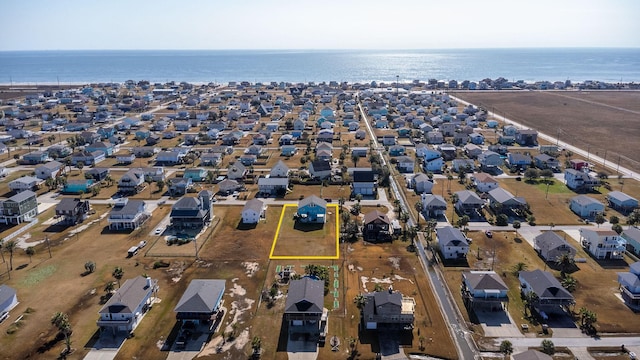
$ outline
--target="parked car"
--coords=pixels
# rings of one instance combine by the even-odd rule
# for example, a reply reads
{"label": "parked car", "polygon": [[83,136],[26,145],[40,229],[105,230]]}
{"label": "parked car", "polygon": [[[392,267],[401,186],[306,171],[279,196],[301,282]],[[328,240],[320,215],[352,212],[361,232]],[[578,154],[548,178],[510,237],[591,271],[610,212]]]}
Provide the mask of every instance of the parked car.
{"label": "parked car", "polygon": [[490,238],[492,238],[493,235],[491,231],[490,230],[486,230],[485,233],[486,236]]}
{"label": "parked car", "polygon": [[163,233],[164,229],[162,228],[157,228],[154,233],[157,235],[159,235]]}

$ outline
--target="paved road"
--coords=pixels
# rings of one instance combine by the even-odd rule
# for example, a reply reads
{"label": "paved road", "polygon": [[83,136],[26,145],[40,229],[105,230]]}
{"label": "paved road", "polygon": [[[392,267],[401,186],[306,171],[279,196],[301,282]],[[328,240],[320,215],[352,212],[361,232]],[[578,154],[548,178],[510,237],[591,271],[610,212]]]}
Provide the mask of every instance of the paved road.
{"label": "paved road", "polygon": [[[431,286],[447,324],[450,335],[454,341],[459,358],[464,359],[474,359],[477,355],[477,350],[470,344],[474,344],[470,337],[469,333],[465,328],[464,323],[459,320],[457,309],[451,300],[444,282],[440,277],[436,268],[430,268],[430,262],[424,248],[424,246],[420,240],[420,244],[416,248],[424,270],[430,281]],[[358,105],[369,134],[373,142],[374,147],[382,159],[384,166],[388,166],[384,157],[374,132],[358,98]],[[399,190],[399,186],[395,177],[391,176],[390,179],[391,188],[395,198],[400,201],[401,207],[406,208],[411,205]],[[411,212],[409,212],[409,221],[406,223],[411,226],[416,223]]]}

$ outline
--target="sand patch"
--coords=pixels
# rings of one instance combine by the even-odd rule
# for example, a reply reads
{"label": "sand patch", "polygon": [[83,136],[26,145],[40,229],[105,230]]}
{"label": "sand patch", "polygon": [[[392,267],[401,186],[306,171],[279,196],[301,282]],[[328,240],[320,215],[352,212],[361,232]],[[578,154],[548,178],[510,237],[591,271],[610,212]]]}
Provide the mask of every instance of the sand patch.
{"label": "sand patch", "polygon": [[400,269],[400,258],[398,257],[389,257],[388,260],[390,261],[393,268],[393,269],[398,270]]}
{"label": "sand patch", "polygon": [[252,277],[258,269],[259,268],[259,264],[256,262],[243,262],[242,265],[243,266],[245,267],[246,273],[248,277]]}
{"label": "sand patch", "polygon": [[368,293],[369,291],[367,288],[367,283],[381,284],[385,284],[392,285],[394,281],[408,281],[412,284],[414,284],[414,282],[410,279],[405,278],[399,275],[395,275],[392,277],[386,277],[381,279],[373,277],[370,278],[365,276],[361,276],[362,287],[364,290],[364,292]]}

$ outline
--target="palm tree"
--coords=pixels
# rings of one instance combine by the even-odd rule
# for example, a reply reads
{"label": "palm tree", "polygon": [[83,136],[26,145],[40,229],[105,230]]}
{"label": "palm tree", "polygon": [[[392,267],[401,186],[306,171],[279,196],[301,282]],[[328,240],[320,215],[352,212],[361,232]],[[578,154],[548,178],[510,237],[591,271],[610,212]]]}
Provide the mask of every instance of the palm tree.
{"label": "palm tree", "polygon": [[122,267],[117,266],[113,271],[112,275],[118,282],[118,286],[120,289],[121,285],[120,282],[124,274],[124,269],[123,271]]}
{"label": "palm tree", "polygon": [[522,262],[518,262],[518,263],[514,265],[512,270],[514,275],[518,275],[520,271],[525,271],[528,267],[528,265],[526,263]]}
{"label": "palm tree", "polygon": [[556,258],[555,261],[558,266],[560,266],[561,270],[561,277],[565,278],[565,274],[568,270],[572,269],[575,264],[575,260],[573,256],[572,255],[568,253],[564,253]]}
{"label": "palm tree", "polygon": [[577,280],[573,277],[571,275],[567,275],[562,279],[561,283],[564,288],[568,291],[571,292],[575,291],[575,290],[577,286]]}
{"label": "palm tree", "polygon": [[11,240],[4,242],[3,247],[9,254],[10,258],[10,271],[14,269],[13,268],[12,263],[14,250],[15,250],[17,246],[17,242],[14,240]]}
{"label": "palm tree", "polygon": [[542,352],[548,355],[553,355],[555,352],[555,347],[554,343],[550,340],[548,339],[544,339],[546,340],[542,340],[541,344]]}
{"label": "palm tree", "polygon": [[415,208],[417,212],[417,226],[419,226],[420,222],[420,218],[423,211],[423,204],[421,201],[417,201],[415,204]]}
{"label": "palm tree", "polygon": [[107,294],[111,294],[115,289],[115,287],[114,282],[110,281],[106,284],[104,290]]}
{"label": "palm tree", "polygon": [[521,225],[520,221],[516,220],[514,221],[513,221],[512,225],[515,230],[516,235],[516,239],[518,236],[518,230],[521,226]]}
{"label": "palm tree", "polygon": [[361,312],[366,304],[366,297],[362,294],[361,293],[355,296],[353,301],[356,306]]}
{"label": "palm tree", "polygon": [[450,191],[451,189],[451,182],[453,178],[453,177],[449,172],[447,175],[448,185],[447,190]]}
{"label": "palm tree", "polygon": [[30,264],[32,261],[32,256],[35,255],[35,248],[32,246],[31,246],[26,249],[25,248],[25,253],[29,256]]}
{"label": "palm tree", "polygon": [[525,317],[528,309],[529,311],[538,303],[539,299],[538,295],[534,292],[530,291],[525,294],[523,301],[524,305],[525,315]]}
{"label": "palm tree", "polygon": [[5,241],[4,239],[0,239],[0,254],[2,258],[3,264],[5,261],[4,254],[3,250],[4,248],[3,244],[4,246],[4,241]]}
{"label": "palm tree", "polygon": [[501,342],[500,347],[500,352],[508,356],[513,353],[513,347],[512,343],[508,340],[505,340]]}
{"label": "palm tree", "polygon": [[259,357],[260,352],[261,348],[261,341],[260,337],[256,336],[254,336],[252,340],[251,347],[252,345],[253,354],[255,357]]}
{"label": "palm tree", "polygon": [[360,158],[360,156],[356,154],[352,154],[351,158],[353,162],[355,168],[356,166],[357,168],[357,164]]}
{"label": "palm tree", "polygon": [[67,314],[60,312],[56,312],[51,319],[51,324],[57,327],[60,333],[61,333],[65,336],[65,340],[66,348],[65,353],[67,354],[71,352],[71,345],[70,336],[72,332],[71,325]]}
{"label": "palm tree", "polygon": [[413,243],[417,235],[417,228],[416,226],[412,226],[407,229],[406,231],[407,235],[407,237],[408,235],[412,242]]}

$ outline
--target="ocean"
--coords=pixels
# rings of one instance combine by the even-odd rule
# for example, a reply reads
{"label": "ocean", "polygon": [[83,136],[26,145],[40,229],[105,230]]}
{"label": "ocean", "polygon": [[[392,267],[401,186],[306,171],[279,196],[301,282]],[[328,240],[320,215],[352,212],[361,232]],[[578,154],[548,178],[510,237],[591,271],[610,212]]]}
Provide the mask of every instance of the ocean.
{"label": "ocean", "polygon": [[611,82],[640,82],[640,48],[603,48],[537,49],[524,48],[520,49],[457,49],[435,50],[158,50],[28,51],[0,52],[0,84],[79,84],[93,82],[117,82],[147,80],[152,82],[181,81],[196,83],[225,83],[231,81],[267,82],[275,81],[308,82],[332,81],[365,82],[374,81],[395,82],[397,77],[401,82],[434,78],[440,80],[477,80],[502,77],[513,81],[522,80],[529,82],[544,80],[578,82],[588,80]]}

